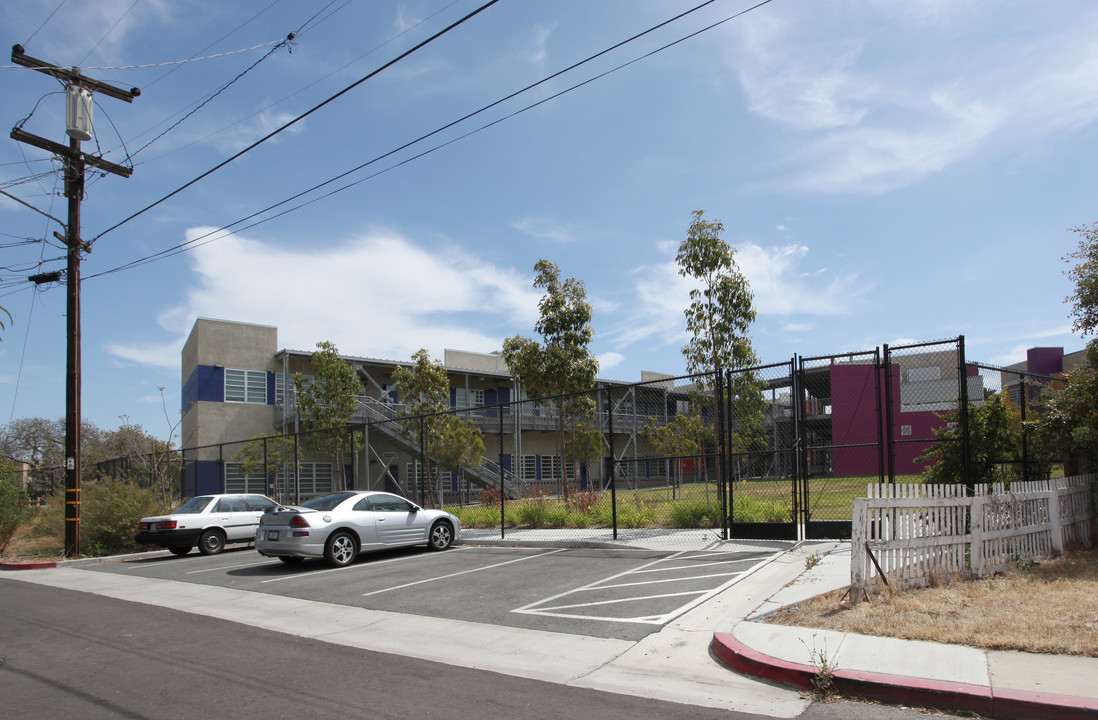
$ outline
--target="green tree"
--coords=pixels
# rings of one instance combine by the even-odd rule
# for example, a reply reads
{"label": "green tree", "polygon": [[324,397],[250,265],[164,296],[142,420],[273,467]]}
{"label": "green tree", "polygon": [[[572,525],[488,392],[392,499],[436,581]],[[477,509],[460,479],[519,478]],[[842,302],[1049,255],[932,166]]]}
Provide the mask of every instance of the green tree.
{"label": "green tree", "polygon": [[690,403],[691,412],[679,412],[667,423],[650,416],[642,430],[642,438],[660,455],[671,460],[672,466],[672,483],[675,488],[681,484],[677,463],[678,458],[698,457],[705,445],[713,443],[713,430],[707,427],[697,412],[698,403]]}
{"label": "green tree", "polygon": [[[1039,404],[1040,412],[1036,420],[1026,420],[1032,428],[1039,445],[1058,455],[1064,463],[1066,475],[1098,470],[1098,339],[1092,338],[1086,345],[1086,362],[1071,370],[1063,383],[1057,383],[1043,392]],[[1087,226],[1078,226],[1070,230],[1081,236],[1077,250],[1064,257],[1065,262],[1075,263],[1066,273],[1075,285],[1073,293],[1065,299],[1070,304],[1074,330],[1084,335],[1093,334],[1098,327],[1098,222]]]}
{"label": "green tree", "polygon": [[411,355],[413,362],[412,367],[398,366],[392,374],[401,394],[402,409],[399,416],[406,418],[401,424],[403,433],[410,442],[421,443],[424,455],[423,472],[427,480],[428,496],[442,506],[442,492],[441,483],[436,481],[436,473],[431,472],[431,458],[441,444],[443,434],[449,418],[443,414],[449,409],[449,378],[443,363],[431,359],[426,349],[421,349]]}
{"label": "green tree", "polygon": [[1066,476],[1098,471],[1098,341],[1091,340],[1086,347],[1086,362],[1071,370],[1063,381],[1057,381],[1043,391],[1036,405],[1039,409],[1036,419],[1027,419],[1026,424],[1034,430],[1035,445],[1063,462]]}
{"label": "green tree", "polygon": [[[970,455],[970,481],[975,484],[1020,481],[1023,476],[1021,461],[1022,420],[1019,408],[1002,393],[993,393],[981,404],[970,404],[968,416]],[[916,458],[916,462],[928,464],[923,476],[926,484],[952,484],[960,482],[962,475],[961,430],[959,411],[955,409],[941,415],[945,423],[934,431],[936,440],[923,454]]]}
{"label": "green tree", "polygon": [[[261,476],[265,478],[284,470],[283,476],[289,478],[295,460],[294,445],[292,437],[281,435],[266,436],[257,434],[233,457],[234,461],[241,463],[241,470],[246,477]],[[276,484],[276,499],[280,502],[288,500],[284,495],[287,489]]]}
{"label": "green tree", "polygon": [[446,415],[443,420],[438,437],[438,445],[433,451],[440,467],[461,473],[462,469],[478,465],[482,462],[485,452],[485,444],[480,430],[472,419],[464,419],[455,415]]}
{"label": "green tree", "polygon": [[595,407],[594,399],[586,392],[594,389],[599,364],[588,347],[594,335],[591,323],[593,315],[584,284],[573,277],[561,282],[559,266],[541,258],[534,267],[537,273],[533,286],[546,291],[539,302],[540,317],[535,326],[536,332],[542,336],[542,342],[516,335],[504,340],[502,357],[528,398],[535,400],[547,399],[554,408],[558,439],[557,447],[562,473],[561,484],[565,499],[569,497],[568,466],[566,452],[566,430],[572,423],[592,418]]}
{"label": "green tree", "polygon": [[685,311],[690,339],[682,351],[686,359],[688,372],[703,373],[747,367],[757,362],[747,333],[756,316],[752,293],[747,280],[739,270],[732,248],[720,237],[725,229],[721,220],[706,221],[703,210],[694,211],[686,237],[679,247],[676,259],[679,275],[697,281],[701,287],[690,290],[691,305]]}
{"label": "green tree", "polygon": [[[682,350],[689,372],[712,376],[726,371],[742,370],[728,375],[727,398],[730,411],[729,426],[726,430],[732,452],[745,452],[758,447],[764,440],[764,400],[760,382],[753,372],[741,371],[758,362],[747,332],[756,318],[751,287],[736,263],[733,250],[722,238],[724,226],[721,220],[705,220],[703,210],[694,211],[686,237],[680,244],[676,258],[679,274],[701,285],[690,290],[690,304],[685,311],[689,340]],[[707,388],[703,385],[699,390],[710,392],[713,416],[717,418],[719,398],[715,387]]]}
{"label": "green tree", "polygon": [[346,452],[354,452],[361,448],[348,427],[357,408],[357,398],[362,386],[353,367],[339,356],[337,347],[330,341],[317,342],[317,349],[311,356],[313,375],[311,379],[297,372],[293,378],[298,408],[302,421],[302,427],[306,434],[302,438],[303,445],[313,453],[330,457],[338,479],[338,489],[343,490],[347,486],[344,468],[343,457]]}
{"label": "green tree", "polygon": [[1076,262],[1066,273],[1075,285],[1074,292],[1064,300],[1072,305],[1073,330],[1085,335],[1092,334],[1098,326],[1098,222],[1088,226],[1075,227],[1070,230],[1081,236],[1077,250],[1064,257],[1065,262]]}

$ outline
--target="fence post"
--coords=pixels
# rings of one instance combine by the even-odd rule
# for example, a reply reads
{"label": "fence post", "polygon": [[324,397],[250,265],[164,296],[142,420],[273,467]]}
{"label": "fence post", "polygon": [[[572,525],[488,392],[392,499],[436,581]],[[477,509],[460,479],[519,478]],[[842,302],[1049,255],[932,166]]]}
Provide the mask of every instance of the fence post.
{"label": "fence post", "polygon": [[988,496],[968,497],[970,536],[970,569],[974,576],[982,578],[984,569],[983,544],[983,534]]}
{"label": "fence post", "polygon": [[503,404],[499,405],[499,429],[498,442],[499,464],[499,483],[500,505],[500,538],[503,539],[505,535],[505,500],[506,496],[505,481],[504,458]]}
{"label": "fence post", "polygon": [[1053,490],[1047,493],[1048,499],[1048,508],[1050,525],[1051,545],[1052,552],[1056,555],[1062,555],[1064,551],[1064,530],[1060,510],[1060,495],[1058,491]]}
{"label": "fence post", "polygon": [[609,478],[611,495],[612,535],[613,540],[618,540],[617,512],[616,493],[616,468],[614,444],[613,413],[613,401],[611,389],[608,385],[606,389],[607,397],[608,447],[610,454],[608,461],[609,465]]}
{"label": "fence post", "polygon": [[866,557],[867,525],[866,521],[868,500],[864,498],[854,498],[852,514],[851,565],[851,583],[849,597],[852,602],[858,602],[863,595],[866,581]]}
{"label": "fence post", "polygon": [[961,430],[961,482],[966,486],[971,486],[971,462],[969,424],[969,406],[967,372],[967,366],[965,356],[964,336],[960,335],[957,340],[958,350],[959,396],[959,415]]}

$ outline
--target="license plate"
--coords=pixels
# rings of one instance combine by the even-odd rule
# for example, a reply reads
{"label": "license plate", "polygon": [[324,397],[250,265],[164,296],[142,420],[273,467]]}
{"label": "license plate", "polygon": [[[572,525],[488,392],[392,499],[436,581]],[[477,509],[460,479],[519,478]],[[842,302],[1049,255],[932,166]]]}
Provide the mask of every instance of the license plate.
{"label": "license plate", "polygon": [[279,531],[275,531],[269,530],[266,537],[268,541],[277,541],[279,538]]}

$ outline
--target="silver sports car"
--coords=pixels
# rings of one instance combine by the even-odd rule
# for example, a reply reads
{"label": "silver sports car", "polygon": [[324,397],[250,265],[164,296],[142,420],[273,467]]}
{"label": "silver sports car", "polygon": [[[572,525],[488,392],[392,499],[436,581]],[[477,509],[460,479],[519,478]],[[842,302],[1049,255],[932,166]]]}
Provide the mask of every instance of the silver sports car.
{"label": "silver sports car", "polygon": [[306,558],[324,558],[332,567],[342,567],[352,563],[360,552],[403,546],[426,545],[433,550],[446,550],[459,538],[460,522],[457,517],[445,511],[425,509],[401,497],[389,493],[372,491],[346,491],[312,499],[298,506],[280,506],[262,516],[255,539],[255,548],[264,556],[276,557],[288,564],[295,564]]}

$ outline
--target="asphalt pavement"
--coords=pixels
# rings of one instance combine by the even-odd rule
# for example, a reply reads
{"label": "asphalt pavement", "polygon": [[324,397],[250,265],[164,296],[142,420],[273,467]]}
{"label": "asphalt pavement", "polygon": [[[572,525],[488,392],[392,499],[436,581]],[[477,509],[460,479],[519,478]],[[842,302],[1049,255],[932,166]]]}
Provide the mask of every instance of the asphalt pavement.
{"label": "asphalt pavement", "polygon": [[[533,630],[343,606],[238,589],[98,572],[76,561],[28,571],[4,573],[5,578],[164,607],[342,645],[583,688],[774,717],[797,717],[812,703],[809,691],[820,672],[820,657],[826,657],[835,690],[847,697],[863,697],[897,704],[975,713],[994,718],[1098,718],[1098,659],[979,650],[965,647],[881,638],[769,624],[763,620],[777,610],[849,583],[849,543],[786,544],[731,584],[724,591],[664,624],[660,630],[636,641]],[[723,542],[684,534],[677,541],[684,551],[758,550],[762,544]],[[503,540],[465,537],[466,543],[546,546],[549,537],[529,533]],[[640,548],[655,543],[668,550],[669,537],[623,542]],[[612,542],[592,537],[592,546],[613,546]],[[809,569],[806,559],[813,555],[821,560]]]}

